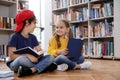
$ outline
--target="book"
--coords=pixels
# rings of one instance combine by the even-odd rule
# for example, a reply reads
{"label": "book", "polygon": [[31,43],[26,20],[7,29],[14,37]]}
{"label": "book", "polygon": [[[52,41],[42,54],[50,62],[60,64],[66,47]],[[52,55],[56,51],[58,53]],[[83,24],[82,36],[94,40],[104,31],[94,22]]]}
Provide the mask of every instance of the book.
{"label": "book", "polygon": [[80,60],[79,59],[80,55],[81,57],[81,52],[83,44],[83,41],[80,39],[78,39],[70,38],[68,42],[68,43],[67,47],[69,52],[68,53],[66,56],[69,56],[67,57],[74,61]]}
{"label": "book", "polygon": [[47,50],[42,50],[38,52],[30,47],[26,47],[24,48],[23,48],[13,51],[15,54],[27,54],[27,53],[32,55],[36,57],[39,57],[43,55],[46,51]]}
{"label": "book", "polygon": [[0,70],[0,79],[3,78],[7,77],[11,77],[14,76],[14,72],[9,70]]}
{"label": "book", "polygon": [[11,77],[0,77],[0,80],[14,80],[14,76],[9,76]]}

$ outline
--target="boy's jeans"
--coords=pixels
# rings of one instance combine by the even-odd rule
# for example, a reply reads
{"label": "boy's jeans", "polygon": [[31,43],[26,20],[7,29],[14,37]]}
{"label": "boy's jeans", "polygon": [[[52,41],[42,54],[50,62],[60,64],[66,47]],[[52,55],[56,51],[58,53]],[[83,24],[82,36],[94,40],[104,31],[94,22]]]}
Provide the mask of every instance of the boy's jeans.
{"label": "boy's jeans", "polygon": [[64,55],[60,55],[55,58],[55,63],[57,63],[59,65],[63,63],[66,63],[67,64],[69,69],[74,69],[78,63],[79,64],[80,64],[84,62],[84,56],[82,54],[77,62],[76,60],[76,62],[69,59],[65,56]]}
{"label": "boy's jeans", "polygon": [[34,68],[38,70],[38,74],[39,73],[45,70],[54,60],[53,56],[49,55],[46,55],[40,59],[37,63],[32,63],[29,59],[29,58],[25,56],[21,56],[17,58],[11,63],[10,62],[9,68],[14,71],[17,72],[19,67],[20,66],[32,68]]}

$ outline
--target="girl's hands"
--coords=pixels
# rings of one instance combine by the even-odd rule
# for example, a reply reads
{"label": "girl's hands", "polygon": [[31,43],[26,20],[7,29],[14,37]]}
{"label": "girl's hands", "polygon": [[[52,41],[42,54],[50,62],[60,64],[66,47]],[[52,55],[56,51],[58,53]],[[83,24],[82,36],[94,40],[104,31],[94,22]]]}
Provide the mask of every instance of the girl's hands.
{"label": "girl's hands", "polygon": [[82,48],[81,53],[82,55],[84,52],[84,48]]}
{"label": "girl's hands", "polygon": [[64,55],[68,54],[69,50],[68,52],[68,49],[64,49],[62,50],[58,50],[57,53],[59,55]]}

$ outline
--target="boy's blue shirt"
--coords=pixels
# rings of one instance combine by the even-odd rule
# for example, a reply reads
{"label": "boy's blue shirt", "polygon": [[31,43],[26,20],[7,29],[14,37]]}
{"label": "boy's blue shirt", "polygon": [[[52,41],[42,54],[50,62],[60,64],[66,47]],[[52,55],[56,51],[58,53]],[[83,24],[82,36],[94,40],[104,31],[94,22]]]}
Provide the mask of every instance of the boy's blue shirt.
{"label": "boy's blue shirt", "polygon": [[34,47],[39,45],[39,44],[36,37],[34,36],[36,35],[30,34],[29,33],[29,38],[27,38],[23,37],[20,33],[13,33],[10,37],[9,41],[8,42],[7,46],[12,46],[17,48],[15,49],[25,48],[23,47],[28,47],[28,46],[32,48],[34,48]]}

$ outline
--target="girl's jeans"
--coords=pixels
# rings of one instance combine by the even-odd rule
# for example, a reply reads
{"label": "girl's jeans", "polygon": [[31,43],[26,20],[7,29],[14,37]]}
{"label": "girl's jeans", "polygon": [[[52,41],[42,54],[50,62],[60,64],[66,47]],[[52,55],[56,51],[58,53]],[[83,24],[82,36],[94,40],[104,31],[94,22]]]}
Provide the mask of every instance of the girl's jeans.
{"label": "girl's jeans", "polygon": [[9,68],[15,72],[17,72],[20,65],[21,66],[30,68],[34,68],[37,69],[37,72],[40,73],[46,69],[51,63],[52,65],[52,63],[54,60],[53,56],[49,55],[46,55],[40,59],[37,63],[32,63],[29,59],[29,58],[25,56],[21,56],[17,58],[12,62],[10,63]]}
{"label": "girl's jeans", "polygon": [[84,56],[82,55],[80,56],[78,61],[73,61],[67,58],[67,56],[61,55],[57,56],[55,59],[55,63],[57,63],[59,65],[63,63],[66,63],[67,64],[69,69],[74,69],[78,63],[79,64],[80,64],[84,62]]}

